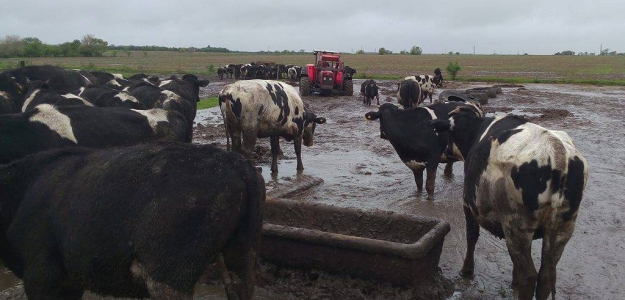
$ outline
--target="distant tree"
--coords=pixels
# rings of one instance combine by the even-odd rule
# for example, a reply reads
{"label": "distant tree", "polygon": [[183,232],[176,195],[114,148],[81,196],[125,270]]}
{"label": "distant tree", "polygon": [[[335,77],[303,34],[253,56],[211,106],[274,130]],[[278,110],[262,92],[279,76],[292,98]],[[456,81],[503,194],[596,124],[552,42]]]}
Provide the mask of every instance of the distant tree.
{"label": "distant tree", "polygon": [[459,52],[455,52],[455,55],[460,55],[460,53]]}
{"label": "distant tree", "polygon": [[393,54],[392,53],[392,51],[388,50],[383,47],[381,47],[378,51],[379,55]]}
{"label": "distant tree", "polygon": [[84,56],[91,57],[99,57],[103,56],[103,53],[107,50],[108,42],[101,39],[97,38],[90,34],[83,36],[79,49],[79,53]]}
{"label": "distant tree", "polygon": [[458,72],[462,69],[458,64],[458,62],[453,63],[450,61],[447,66],[446,69],[452,78],[452,80],[455,80],[456,77]]}
{"label": "distant tree", "polygon": [[365,51],[361,49],[359,50],[358,51],[357,49],[356,54],[365,54]]}
{"label": "distant tree", "polygon": [[558,52],[554,55],[575,55],[575,52],[570,50],[565,50],[567,51]]}
{"label": "distant tree", "polygon": [[299,52],[300,53],[305,53],[306,51],[304,49],[300,49]]}
{"label": "distant tree", "polygon": [[37,38],[33,38],[31,37],[27,38],[21,39],[24,44],[24,56],[29,57],[40,57],[45,56],[45,52],[46,48],[44,44]]}
{"label": "distant tree", "polygon": [[449,55],[453,55],[453,51],[449,51],[448,53]]}
{"label": "distant tree", "polygon": [[16,57],[23,56],[24,52],[24,44],[19,36],[15,35],[6,35],[4,39],[0,40],[0,57]]}
{"label": "distant tree", "polygon": [[410,54],[413,55],[420,55],[422,54],[422,50],[421,48],[417,46],[413,46],[410,51]]}
{"label": "distant tree", "polygon": [[602,49],[600,53],[601,56],[607,56],[609,52],[609,48],[605,48],[607,49]]}
{"label": "distant tree", "polygon": [[409,53],[405,50],[401,50],[399,54],[404,55]]}
{"label": "distant tree", "polygon": [[61,56],[68,57],[75,57],[80,55],[79,49],[81,45],[80,41],[76,39],[77,40],[75,40],[71,42],[66,42],[60,45],[60,50]]}

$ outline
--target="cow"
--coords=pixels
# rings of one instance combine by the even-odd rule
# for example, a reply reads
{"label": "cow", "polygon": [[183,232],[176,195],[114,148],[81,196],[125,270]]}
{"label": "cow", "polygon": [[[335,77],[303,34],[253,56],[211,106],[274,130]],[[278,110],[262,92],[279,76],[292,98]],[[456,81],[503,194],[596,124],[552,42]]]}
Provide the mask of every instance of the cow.
{"label": "cow", "polygon": [[[192,133],[193,124],[197,111],[197,106],[195,101],[181,96],[175,92],[170,90],[165,90],[150,83],[146,82],[140,82],[124,90],[133,96],[147,108],[161,108],[178,112],[184,116],[187,124],[187,132]],[[181,80],[166,80],[161,82],[161,86],[180,87],[182,88],[178,91],[188,97],[194,97],[190,89],[189,84]],[[186,87],[185,89],[180,86],[178,81],[182,81]]]}
{"label": "cow", "polygon": [[82,146],[96,148],[130,145],[157,140],[165,140],[185,142],[190,142],[191,135],[188,131],[185,118],[177,112],[160,109],[142,110],[132,110],[114,107],[105,108],[88,106],[77,106],[57,107],[47,104],[42,104],[24,113],[0,115],[0,164],[5,164],[30,154],[54,148]]}
{"label": "cow", "polygon": [[279,138],[283,137],[288,141],[294,141],[294,147],[297,158],[297,171],[304,170],[301,155],[301,149],[302,139],[305,146],[312,146],[316,124],[325,124],[325,118],[317,117],[312,110],[304,105],[295,88],[282,82],[269,80],[252,80],[248,81],[240,81],[227,85],[220,91],[218,99],[226,130],[227,144],[229,150],[229,137],[232,137],[232,146],[235,151],[239,151],[251,158],[257,138],[270,137],[272,157],[271,172],[278,173],[277,158],[280,152],[279,143]]}
{"label": "cow", "polygon": [[119,298],[192,299],[195,285],[210,263],[216,262],[221,270],[228,299],[253,299],[254,268],[261,232],[265,190],[264,180],[251,163],[239,154],[218,149],[214,146],[179,143],[149,143],[142,145],[106,149],[70,148],[53,150],[29,156],[10,164],[0,166],[0,206],[3,212],[0,227],[0,256],[7,267],[22,280],[27,299],[81,299],[85,290],[101,295]]}
{"label": "cow", "polygon": [[371,105],[371,100],[375,97],[377,101],[377,105],[379,105],[379,98],[378,87],[376,83],[373,79],[369,79],[364,81],[361,85],[361,94],[363,97],[363,104],[367,105]]}
{"label": "cow", "polygon": [[423,101],[423,97],[422,90],[419,84],[415,80],[411,79],[406,79],[399,83],[398,84],[398,89],[397,93],[398,103],[405,109],[416,107]]}
{"label": "cow", "polygon": [[227,74],[227,69],[224,67],[219,67],[217,70],[217,72],[219,80],[223,80],[224,76],[224,74]]}
{"label": "cow", "polygon": [[78,96],[84,99],[95,106],[102,107],[123,107],[133,109],[146,109],[145,105],[137,100],[136,98],[125,91],[121,91],[105,86],[90,86],[73,92]]}
{"label": "cow", "polygon": [[419,85],[421,89],[422,94],[421,99],[422,97],[422,102],[424,101],[426,97],[429,97],[430,103],[432,103],[432,99],[435,88],[437,84],[437,83],[434,82],[434,76],[428,75],[419,75],[417,76],[408,76],[403,79],[408,80],[415,80]]}
{"label": "cow", "polygon": [[388,140],[396,151],[402,161],[413,173],[417,189],[421,193],[423,186],[423,171],[426,170],[426,190],[428,198],[432,198],[434,193],[436,174],[438,163],[446,163],[444,174],[448,176],[452,175],[453,162],[459,160],[453,156],[446,154],[448,139],[446,133],[438,134],[427,125],[429,121],[447,117],[448,113],[458,107],[469,107],[478,113],[482,114],[481,108],[473,104],[467,104],[460,102],[439,102],[428,106],[409,109],[401,109],[391,103],[383,103],[377,111],[372,111],[365,114],[366,120],[380,120],[380,137]]}
{"label": "cow", "polygon": [[292,82],[298,81],[301,77],[301,75],[302,67],[298,66],[292,66],[287,70],[289,80]]}
{"label": "cow", "polygon": [[70,93],[63,93],[55,90],[51,90],[49,84],[38,80],[28,83],[24,88],[26,91],[22,99],[17,98],[14,104],[19,107],[21,112],[25,112],[32,109],[41,104],[52,104],[56,106],[68,106],[81,105],[94,106],[90,102],[80,97]]}
{"label": "cow", "polygon": [[443,77],[440,68],[436,68],[434,71],[435,76],[434,77],[433,81],[436,85],[436,87],[443,87]]}
{"label": "cow", "polygon": [[[472,275],[474,270],[474,252],[481,227],[498,237],[504,239],[513,264],[513,286],[517,289],[519,299],[532,299],[535,294],[537,300],[547,299],[550,293],[555,300],[556,266],[568,241],[572,236],[588,174],[588,165],[581,153],[576,149],[571,138],[566,132],[550,130],[529,122],[524,118],[512,115],[492,117],[483,117],[461,107],[451,112],[449,118],[431,121],[430,126],[440,133],[448,132],[454,153],[464,161],[465,174],[463,195],[466,224],[467,249],[461,273],[464,277]],[[537,274],[532,259],[531,245],[533,239],[543,239],[540,270]]]}

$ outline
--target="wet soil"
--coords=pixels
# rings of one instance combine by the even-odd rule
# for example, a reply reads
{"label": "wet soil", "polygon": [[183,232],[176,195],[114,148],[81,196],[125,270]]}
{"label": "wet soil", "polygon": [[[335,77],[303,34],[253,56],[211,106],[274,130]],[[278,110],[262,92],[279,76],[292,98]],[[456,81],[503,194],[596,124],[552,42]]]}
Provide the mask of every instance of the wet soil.
{"label": "wet soil", "polygon": [[[281,268],[263,262],[259,265],[256,299],[513,299],[513,292],[510,287],[512,279],[512,265],[504,242],[483,230],[477,245],[474,277],[466,280],[458,276],[466,249],[464,217],[462,207],[463,163],[455,163],[452,177],[443,176],[444,165],[440,165],[433,199],[427,199],[426,193],[417,192],[412,173],[399,159],[389,142],[379,138],[379,123],[365,121],[365,112],[378,110],[375,106],[363,106],[357,90],[352,97],[328,97],[312,96],[304,98],[318,115],[327,118],[327,123],[317,127],[314,146],[302,148],[304,171],[298,175],[292,143],[281,140],[282,155],[277,176],[269,175],[270,155],[268,139],[259,140],[256,149],[256,161],[263,169],[269,195],[367,210],[379,209],[441,218],[451,224],[451,231],[446,237],[440,261],[441,275],[436,284],[442,288],[435,294],[413,288],[404,288],[311,270],[303,271]],[[524,116],[543,127],[567,131],[588,161],[591,169],[589,179],[580,208],[575,231],[557,267],[557,299],[625,299],[625,229],[622,221],[625,217],[625,152],[621,149],[625,142],[625,88],[600,86],[527,84],[523,86],[502,86],[503,93],[489,100],[485,108],[489,115],[513,113]],[[225,148],[225,136],[218,107],[197,112],[194,143],[208,143]],[[25,299],[19,282],[7,275],[0,277],[0,299]],[[221,287],[201,283],[196,290],[196,299],[226,299]],[[395,102],[396,81],[380,81],[380,103]],[[448,82],[443,89],[438,89],[433,98],[444,89],[463,89],[488,86],[488,84]],[[201,97],[215,96],[225,82],[213,82],[201,91]],[[535,266],[540,267],[541,239],[533,242],[532,250]],[[289,188],[312,178],[314,183],[306,189]],[[84,299],[102,299],[87,295]],[[355,86],[359,88],[361,81],[356,79]]]}

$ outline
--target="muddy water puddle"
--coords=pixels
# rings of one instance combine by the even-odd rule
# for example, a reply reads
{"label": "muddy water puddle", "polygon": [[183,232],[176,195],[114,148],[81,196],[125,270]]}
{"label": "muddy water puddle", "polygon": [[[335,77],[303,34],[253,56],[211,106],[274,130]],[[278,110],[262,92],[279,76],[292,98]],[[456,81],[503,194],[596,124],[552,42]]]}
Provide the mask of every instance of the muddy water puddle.
{"label": "muddy water puddle", "polygon": [[[475,254],[475,277],[465,280],[458,276],[466,248],[464,218],[461,201],[463,177],[463,165],[455,162],[452,178],[442,175],[444,165],[439,165],[434,198],[429,200],[425,193],[417,192],[412,173],[399,159],[389,142],[379,138],[379,122],[365,122],[364,114],[377,108],[364,106],[358,98],[361,81],[356,80],[354,97],[323,97],[313,96],[304,98],[319,116],[327,118],[328,123],[317,127],[314,146],[302,148],[303,172],[296,172],[293,145],[281,140],[282,157],[279,161],[279,172],[275,177],[270,174],[269,142],[259,139],[258,147],[265,150],[258,161],[267,183],[268,195],[304,182],[307,189],[286,195],[291,199],[317,202],[366,210],[379,209],[441,218],[451,224],[451,231],[446,237],[440,263],[442,275],[454,285],[447,297],[451,299],[512,299],[512,265],[504,242],[482,230]],[[618,87],[528,84],[523,87],[503,88],[503,93],[489,100],[485,108],[491,115],[511,113],[521,115],[542,126],[567,132],[588,161],[591,169],[588,183],[580,209],[575,231],[557,267],[558,274],[556,299],[625,299],[625,230],[623,223],[625,216],[625,157],[622,147],[625,143],[623,122],[625,113],[625,89]],[[343,277],[307,273],[300,276],[293,272],[269,270],[269,274],[283,274],[279,279],[265,280],[255,299],[307,299],[313,296],[322,299],[334,299],[336,295],[346,299],[395,299],[419,299],[413,291],[398,290],[385,294],[381,290],[391,291],[392,287],[357,284]],[[225,148],[225,139],[219,108],[197,112],[195,143],[209,143]],[[394,100],[395,82],[387,81],[381,83],[381,103]],[[200,291],[197,299],[225,299],[220,289],[206,288]],[[535,264],[539,268],[541,241],[537,239],[531,248]],[[459,89],[489,86],[485,84],[448,83],[448,88]],[[0,275],[4,290],[16,282],[14,277]],[[204,93],[213,96],[218,87]],[[350,290],[354,293],[338,294],[340,290]],[[310,289],[310,293],[296,292],[296,288],[303,290]],[[325,286],[316,278],[323,278]]]}

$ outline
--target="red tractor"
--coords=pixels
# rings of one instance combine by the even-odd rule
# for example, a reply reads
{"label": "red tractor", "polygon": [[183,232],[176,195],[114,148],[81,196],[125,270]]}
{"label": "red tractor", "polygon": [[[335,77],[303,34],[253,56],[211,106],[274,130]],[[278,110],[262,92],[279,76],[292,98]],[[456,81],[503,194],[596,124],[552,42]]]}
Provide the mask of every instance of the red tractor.
{"label": "red tractor", "polygon": [[341,54],[337,52],[323,51],[315,50],[313,53],[316,58],[314,64],[308,64],[302,69],[300,81],[300,95],[305,96],[315,92],[325,95],[337,94],[353,96],[353,84],[352,77],[355,70],[345,66],[341,58]]}

